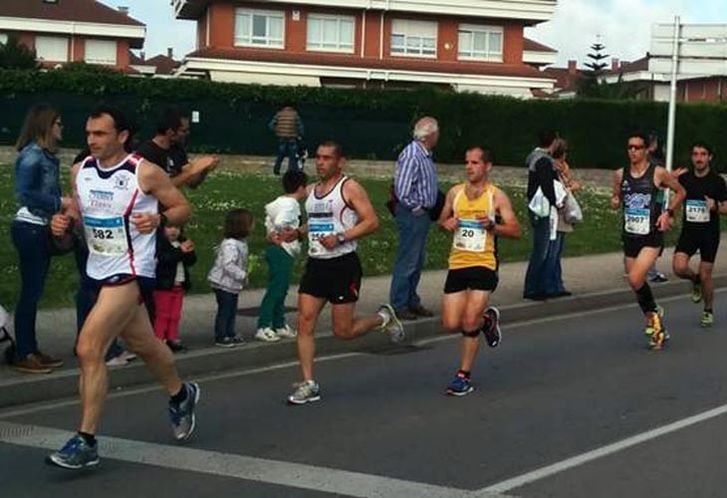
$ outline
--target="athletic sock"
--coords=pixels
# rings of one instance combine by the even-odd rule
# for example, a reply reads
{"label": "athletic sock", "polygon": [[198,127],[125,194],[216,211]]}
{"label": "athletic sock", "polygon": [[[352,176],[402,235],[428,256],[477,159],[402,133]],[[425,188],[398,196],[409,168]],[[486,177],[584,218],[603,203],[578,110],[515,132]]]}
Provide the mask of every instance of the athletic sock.
{"label": "athletic sock", "polygon": [[457,375],[467,379],[469,380],[471,375],[471,372],[469,371],[465,371],[460,369],[459,371],[458,369]]}
{"label": "athletic sock", "polygon": [[87,444],[92,447],[96,445],[96,439],[94,435],[86,432],[79,431],[78,434],[86,443]]}
{"label": "athletic sock", "polygon": [[178,405],[185,401],[186,400],[188,395],[187,390],[184,384],[182,384],[180,391],[171,397],[171,401],[176,404]]}
{"label": "athletic sock", "polygon": [[637,296],[637,300],[639,305],[641,309],[644,314],[657,311],[657,306],[651,289],[647,282],[641,288],[635,291]]}

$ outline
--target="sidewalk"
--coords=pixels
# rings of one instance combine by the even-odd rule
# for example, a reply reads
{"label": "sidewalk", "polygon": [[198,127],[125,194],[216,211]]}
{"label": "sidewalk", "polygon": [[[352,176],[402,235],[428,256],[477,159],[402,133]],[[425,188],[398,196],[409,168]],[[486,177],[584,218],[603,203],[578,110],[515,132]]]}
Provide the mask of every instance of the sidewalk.
{"label": "sidewalk", "polygon": [[[572,297],[542,302],[522,300],[522,288],[527,262],[506,263],[501,266],[499,286],[491,303],[502,308],[503,328],[510,322],[561,313],[582,311],[621,304],[631,304],[634,300],[623,277],[622,253],[608,253],[597,255],[563,259],[563,265],[566,287],[573,293]],[[263,297],[264,290],[251,290],[241,293],[237,324],[238,331],[249,343],[235,349],[225,350],[213,346],[213,324],[216,307],[213,294],[191,296],[186,299],[180,337],[191,350],[176,356],[181,370],[189,375],[200,375],[228,369],[257,367],[275,362],[295,360],[295,341],[287,340],[271,344],[255,341],[252,337],[256,329],[257,307]],[[38,340],[44,352],[64,359],[67,365],[49,375],[19,374],[3,364],[0,368],[0,407],[74,395],[77,383],[77,362],[72,354],[75,335],[75,311],[71,309],[41,311],[38,318]],[[331,340],[330,313],[328,306],[323,312],[317,329],[319,355],[336,352],[385,347],[387,341],[383,334],[371,333],[361,340],[347,341]],[[390,276],[364,278],[358,309],[359,314],[372,313],[388,298]],[[419,289],[424,306],[439,310],[446,271],[431,271],[423,273]],[[124,387],[150,381],[149,376],[138,360],[129,365],[111,370],[111,386]],[[659,269],[670,276],[670,283],[653,285],[658,295],[674,294],[688,291],[688,284],[677,280],[671,273],[672,249],[667,249],[658,263]],[[406,322],[408,335],[416,337],[430,336],[440,332],[438,317]],[[727,260],[727,244],[722,244],[718,261],[716,286],[727,285],[727,268],[722,273],[718,262]],[[297,287],[291,287],[287,301],[289,308],[296,307]],[[292,310],[288,315],[288,322],[295,327],[296,315]]]}

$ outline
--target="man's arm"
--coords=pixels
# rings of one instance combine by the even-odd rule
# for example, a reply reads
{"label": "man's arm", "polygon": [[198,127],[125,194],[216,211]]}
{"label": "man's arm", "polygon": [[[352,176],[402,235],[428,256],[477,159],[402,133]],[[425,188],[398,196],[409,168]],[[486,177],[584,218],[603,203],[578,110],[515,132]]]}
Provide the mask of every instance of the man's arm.
{"label": "man's arm", "polygon": [[[182,225],[188,221],[191,215],[191,208],[185,197],[173,184],[165,171],[155,164],[144,161],[138,166],[139,186],[144,193],[154,196],[166,209],[163,213],[170,223],[177,225]],[[161,222],[161,215],[157,213],[145,213],[135,215],[132,220],[136,225],[138,230],[142,233],[149,233],[158,227]]]}
{"label": "man's arm", "polygon": [[178,188],[188,186],[193,188],[202,183],[208,173],[215,169],[219,161],[218,156],[203,156],[192,160],[182,167],[181,172],[177,175],[171,178],[173,185]]}
{"label": "man's arm", "polygon": [[359,183],[351,179],[344,183],[342,190],[342,194],[344,198],[357,214],[359,218],[359,222],[355,226],[343,233],[346,241],[359,239],[376,231],[379,226],[379,219],[372,205],[367,193]]}
{"label": "man's arm", "polygon": [[619,209],[621,205],[621,185],[623,177],[623,169],[616,169],[612,177],[612,184],[611,209]]}
{"label": "man's arm", "polygon": [[501,223],[492,225],[491,231],[496,235],[508,238],[519,239],[521,235],[521,229],[509,198],[503,191],[497,188],[494,200],[495,208],[501,219]]}
{"label": "man's arm", "polygon": [[656,184],[658,187],[671,189],[674,193],[670,201],[668,208],[671,212],[676,212],[684,201],[686,197],[686,191],[677,178],[674,178],[664,167],[657,167],[655,172],[656,180]]}
{"label": "man's arm", "polygon": [[439,226],[444,230],[452,232],[458,227],[458,220],[453,216],[454,212],[453,210],[454,200],[457,194],[463,187],[459,186],[451,187],[445,198],[445,202],[438,221]]}

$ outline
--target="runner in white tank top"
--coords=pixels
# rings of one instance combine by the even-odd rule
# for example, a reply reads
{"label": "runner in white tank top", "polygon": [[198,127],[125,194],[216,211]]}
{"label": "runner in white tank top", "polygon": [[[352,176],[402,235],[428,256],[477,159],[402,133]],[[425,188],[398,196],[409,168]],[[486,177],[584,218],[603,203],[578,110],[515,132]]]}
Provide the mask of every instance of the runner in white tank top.
{"label": "runner in white tank top", "polygon": [[320,399],[320,388],[313,378],[314,351],[315,347],[314,332],[318,316],[327,301],[332,305],[333,334],[344,339],[352,339],[377,328],[386,331],[395,342],[403,339],[403,328],[390,305],[382,305],[377,314],[371,317],[355,318],[355,307],[360,287],[362,272],[360,262],[356,252],[357,240],[374,232],[379,226],[378,218],[365,190],[358,182],[343,175],[342,170],[345,162],[340,145],[334,142],[325,142],[318,147],[315,163],[320,182],[309,188],[309,194],[305,205],[308,216],[308,223],[289,235],[291,239],[308,233],[309,243],[309,256],[300,285],[298,306],[299,314],[297,345],[303,380],[288,398],[290,404],[303,404]]}
{"label": "runner in white tank top", "polygon": [[[104,356],[109,345],[118,335],[145,362],[170,395],[169,410],[174,437],[178,440],[189,439],[195,427],[195,407],[199,397],[199,387],[192,383],[181,383],[169,348],[155,338],[146,310],[142,305],[141,293],[154,275],[155,231],[165,218],[177,225],[185,222],[190,216],[190,208],[185,198],[172,184],[163,169],[124,152],[124,144],[129,140],[129,127],[123,114],[115,108],[103,106],[92,112],[86,124],[87,141],[93,157],[73,166],[71,180],[76,196],[73,208],[55,217],[52,226],[56,237],[65,237],[72,221],[83,224],[91,253],[87,273],[99,286],[98,298],[80,332],[76,349],[81,371],[79,384],[81,391],[82,417],[77,434],[60,450],[48,456],[47,462],[64,468],[75,469],[97,465],[99,461],[95,435],[106,395],[108,376]],[[159,215],[157,201],[166,206],[164,213]]]}
{"label": "runner in white tank top", "polygon": [[156,198],[141,191],[138,177],[139,166],[145,160],[134,154],[129,154],[118,164],[109,168],[102,167],[97,159],[91,156],[82,162],[76,178],[77,196],[86,240],[89,250],[89,256],[86,270],[89,277],[96,280],[103,280],[119,275],[128,275],[155,278],[156,231],[145,234],[140,232],[134,223],[130,223],[132,215],[143,213],[154,213],[158,211],[158,202]]}

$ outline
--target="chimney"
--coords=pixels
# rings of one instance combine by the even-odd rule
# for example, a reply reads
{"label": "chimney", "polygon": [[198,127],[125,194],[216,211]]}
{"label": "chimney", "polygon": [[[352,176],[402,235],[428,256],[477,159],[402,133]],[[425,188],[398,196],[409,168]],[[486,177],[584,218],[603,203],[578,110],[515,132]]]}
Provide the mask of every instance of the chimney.
{"label": "chimney", "polygon": [[568,73],[574,76],[577,72],[577,61],[575,60],[569,60],[568,63]]}
{"label": "chimney", "polygon": [[145,53],[146,52],[142,51],[140,53],[140,59],[143,61],[145,61]]}
{"label": "chimney", "polygon": [[119,12],[125,14],[125,15],[129,15],[129,7],[127,6],[118,6],[117,8]]}
{"label": "chimney", "polygon": [[167,56],[171,59],[173,59],[173,47],[168,47],[167,52]]}
{"label": "chimney", "polygon": [[611,63],[611,68],[613,71],[617,71],[621,68],[620,61],[618,58],[612,58]]}

